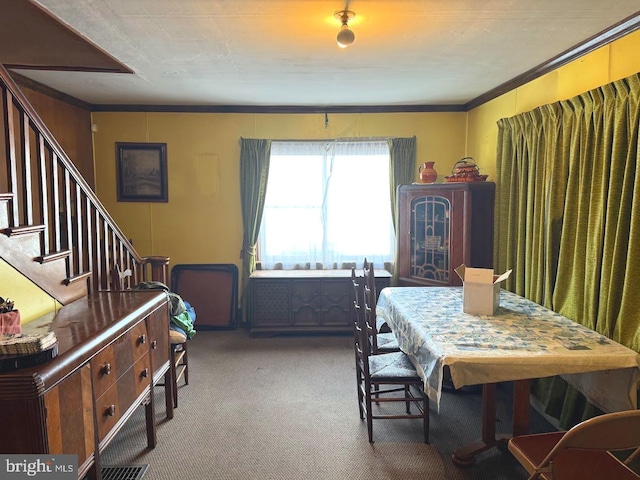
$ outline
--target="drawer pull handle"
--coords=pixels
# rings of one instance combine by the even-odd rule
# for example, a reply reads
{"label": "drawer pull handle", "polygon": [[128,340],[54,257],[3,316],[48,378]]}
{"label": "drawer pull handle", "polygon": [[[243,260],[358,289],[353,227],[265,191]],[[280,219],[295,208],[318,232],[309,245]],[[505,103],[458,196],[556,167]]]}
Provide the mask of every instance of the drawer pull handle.
{"label": "drawer pull handle", "polygon": [[153,349],[157,349],[157,341],[155,340],[154,339],[151,343],[151,348]]}
{"label": "drawer pull handle", "polygon": [[101,371],[103,375],[109,375],[111,372],[111,365],[110,363],[106,363],[102,368]]}
{"label": "drawer pull handle", "polygon": [[149,370],[150,369],[146,368],[141,372],[140,376],[143,378],[147,378],[149,374]]}
{"label": "drawer pull handle", "polygon": [[105,412],[106,416],[110,416],[110,417],[115,415],[116,409],[115,405],[110,405],[106,410]]}
{"label": "drawer pull handle", "polygon": [[138,341],[139,344],[145,344],[146,342],[146,336],[147,335],[143,334],[139,336]]}

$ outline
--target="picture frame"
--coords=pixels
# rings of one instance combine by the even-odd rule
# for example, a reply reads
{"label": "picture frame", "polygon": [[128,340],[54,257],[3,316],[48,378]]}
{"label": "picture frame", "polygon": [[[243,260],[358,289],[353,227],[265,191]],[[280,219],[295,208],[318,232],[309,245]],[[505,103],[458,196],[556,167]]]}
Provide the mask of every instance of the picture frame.
{"label": "picture frame", "polygon": [[167,143],[139,143],[117,142],[116,147],[117,181],[117,202],[168,202],[167,155]]}

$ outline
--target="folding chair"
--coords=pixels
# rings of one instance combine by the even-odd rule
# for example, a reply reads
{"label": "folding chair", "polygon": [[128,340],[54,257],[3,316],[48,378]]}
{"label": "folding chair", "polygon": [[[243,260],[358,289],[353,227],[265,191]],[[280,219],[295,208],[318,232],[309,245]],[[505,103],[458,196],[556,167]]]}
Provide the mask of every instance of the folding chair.
{"label": "folding chair", "polygon": [[638,454],[638,449],[622,462],[610,452],[637,449],[640,445],[640,410],[630,410],[601,415],[584,421],[565,432],[557,432],[516,436],[510,439],[508,445],[509,450],[530,475],[529,480],[541,478],[547,480],[566,480],[613,479],[617,480],[640,479],[640,475],[631,470],[628,465]]}

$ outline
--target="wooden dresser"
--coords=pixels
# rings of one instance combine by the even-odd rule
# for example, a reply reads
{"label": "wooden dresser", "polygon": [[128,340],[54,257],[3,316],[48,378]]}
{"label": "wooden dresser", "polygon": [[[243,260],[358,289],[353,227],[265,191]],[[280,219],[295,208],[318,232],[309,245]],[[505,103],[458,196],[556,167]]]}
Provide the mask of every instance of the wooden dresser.
{"label": "wooden dresser", "polygon": [[[147,445],[152,449],[156,444],[153,387],[162,379],[167,387],[165,394],[168,418],[173,416],[169,362],[169,305],[164,291],[101,292],[84,297],[61,308],[50,321],[43,324],[40,328],[55,331],[58,341],[58,355],[52,360],[38,365],[0,374],[0,424],[4,433],[0,436],[0,453],[15,453],[78,454],[78,477],[100,478],[100,454],[137,407],[144,404],[146,409]],[[25,330],[38,328],[27,323]]]}
{"label": "wooden dresser", "polygon": [[[257,270],[250,276],[250,309],[251,333],[320,333],[353,332],[352,312],[353,308],[351,270]],[[382,270],[375,270],[378,291],[389,285],[391,276],[389,272]]]}

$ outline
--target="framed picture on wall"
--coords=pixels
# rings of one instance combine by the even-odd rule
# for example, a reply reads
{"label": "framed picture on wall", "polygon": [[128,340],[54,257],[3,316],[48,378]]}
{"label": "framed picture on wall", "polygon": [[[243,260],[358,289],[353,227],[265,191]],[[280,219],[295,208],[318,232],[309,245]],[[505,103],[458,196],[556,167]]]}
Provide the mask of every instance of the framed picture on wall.
{"label": "framed picture on wall", "polygon": [[167,159],[167,152],[166,143],[130,143],[116,142],[117,181],[117,201],[122,202],[168,202]]}

